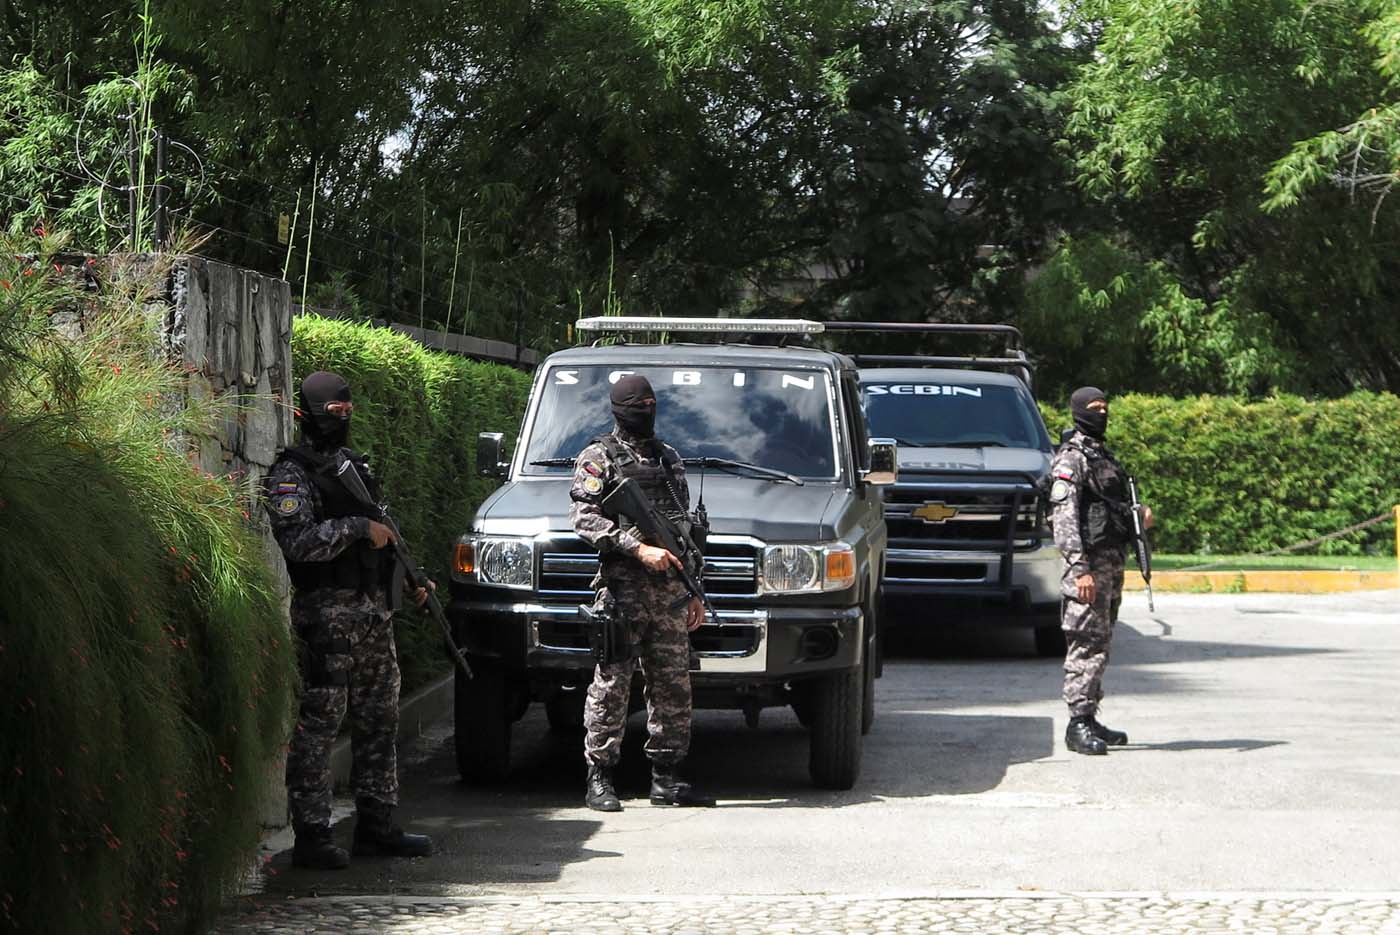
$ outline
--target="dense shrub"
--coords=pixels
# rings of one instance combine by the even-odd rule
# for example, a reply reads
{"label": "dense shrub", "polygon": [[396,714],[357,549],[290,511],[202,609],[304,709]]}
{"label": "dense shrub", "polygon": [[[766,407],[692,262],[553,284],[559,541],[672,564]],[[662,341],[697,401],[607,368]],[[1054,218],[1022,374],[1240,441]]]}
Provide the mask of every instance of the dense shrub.
{"label": "dense shrub", "polygon": [[[287,736],[295,676],[284,620],[259,537],[246,525],[248,501],[231,480],[202,474],[182,456],[188,434],[209,432],[223,414],[215,404],[180,405],[184,374],[161,358],[142,311],[161,270],[115,270],[100,292],[85,292],[50,264],[56,243],[49,240],[27,261],[15,257],[37,246],[4,244],[0,258],[0,665],[0,929],[67,935],[193,928],[248,865],[256,848],[271,766]],[[61,338],[50,316],[84,310],[88,326],[82,338]]]}
{"label": "dense shrub", "polygon": [[[1359,393],[1336,400],[1309,400],[1287,395],[1253,402],[1206,396],[1179,400],[1152,396],[1128,395],[1111,400],[1108,445],[1138,479],[1142,495],[1158,514],[1157,548],[1173,552],[1257,553],[1307,540],[1384,513],[1400,501],[1400,396]],[[1319,554],[1389,553],[1394,547],[1394,527],[1381,524],[1316,547]],[[1053,438],[1070,422],[1067,409],[1041,405]]]}
{"label": "dense shrub", "polygon": [[[307,373],[325,369],[342,374],[350,383],[355,404],[350,445],[368,453],[393,511],[415,556],[444,587],[450,551],[457,537],[467,530],[474,511],[498,482],[477,476],[475,462],[476,435],[483,431],[502,431],[512,443],[519,428],[530,384],[529,375],[508,367],[471,361],[456,355],[431,351],[393,330],[305,315],[294,322],[292,356],[297,386]],[[406,692],[447,666],[436,627],[414,615],[403,614],[397,631]]]}

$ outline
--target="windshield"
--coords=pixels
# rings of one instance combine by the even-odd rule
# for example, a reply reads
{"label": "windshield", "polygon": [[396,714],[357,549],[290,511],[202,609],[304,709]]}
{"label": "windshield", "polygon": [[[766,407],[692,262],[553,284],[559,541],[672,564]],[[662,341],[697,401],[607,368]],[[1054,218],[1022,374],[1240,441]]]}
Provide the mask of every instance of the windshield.
{"label": "windshield", "polygon": [[896,438],[901,445],[911,447],[999,446],[1050,450],[1049,440],[1030,394],[1020,387],[999,385],[963,385],[940,383],[868,383],[863,386],[864,402],[871,436]]}
{"label": "windshield", "polygon": [[632,372],[648,378],[657,395],[657,435],[677,450],[683,458],[714,457],[747,462],[810,479],[831,479],[837,476],[835,445],[826,373],[817,370],[719,367],[639,367],[624,370],[611,366],[553,367],[545,376],[526,450],[524,474],[568,472],[569,466],[530,466],[530,462],[559,458],[573,460],[592,439],[612,428],[609,394],[612,382]]}

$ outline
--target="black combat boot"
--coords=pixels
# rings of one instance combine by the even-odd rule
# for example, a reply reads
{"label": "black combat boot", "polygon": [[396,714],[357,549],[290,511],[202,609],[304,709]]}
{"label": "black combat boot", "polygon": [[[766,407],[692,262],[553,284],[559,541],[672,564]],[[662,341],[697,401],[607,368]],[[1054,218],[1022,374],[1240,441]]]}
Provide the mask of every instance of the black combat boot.
{"label": "black combat boot", "polygon": [[655,805],[694,807],[712,807],[716,805],[715,799],[704,795],[695,789],[691,784],[680,779],[677,775],[675,766],[671,765],[666,766],[654,764],[650,792],[650,802]]}
{"label": "black combat boot", "polygon": [[591,809],[606,812],[621,812],[623,808],[614,788],[611,767],[590,765],[587,772],[585,803]]}
{"label": "black combat boot", "polygon": [[1122,746],[1128,744],[1128,736],[1125,732],[1114,730],[1100,723],[1095,717],[1091,716],[1089,720],[1090,729],[1095,736],[1104,741],[1107,746]]}
{"label": "black combat boot", "polygon": [[432,851],[432,839],[425,835],[407,833],[391,822],[391,809],[381,806],[370,807],[358,806],[352,851],[355,856],[412,857],[429,856]]}
{"label": "black combat boot", "polygon": [[334,844],[329,828],[314,827],[301,829],[296,832],[292,858],[292,866],[316,870],[335,870],[348,868],[350,861],[350,856],[346,850]]}
{"label": "black combat boot", "polygon": [[1072,717],[1066,730],[1065,741],[1069,751],[1087,755],[1103,755],[1107,753],[1107,746],[1103,739],[1096,735],[1092,728],[1092,717]]}

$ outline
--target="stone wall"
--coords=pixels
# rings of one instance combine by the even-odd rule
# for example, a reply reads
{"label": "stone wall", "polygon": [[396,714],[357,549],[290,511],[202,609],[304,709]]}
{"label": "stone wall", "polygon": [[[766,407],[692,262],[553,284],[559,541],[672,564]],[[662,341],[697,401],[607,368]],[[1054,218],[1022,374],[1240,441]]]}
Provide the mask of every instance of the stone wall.
{"label": "stone wall", "polygon": [[258,482],[274,462],[276,452],[295,438],[291,352],[291,303],[288,282],[198,257],[181,257],[174,260],[170,283],[170,301],[163,333],[166,352],[191,370],[188,387],[192,399],[232,393],[245,399],[245,404],[227,419],[221,438],[196,443],[201,469],[217,474],[234,474]]}
{"label": "stone wall", "polygon": [[[200,469],[219,475],[232,475],[249,486],[250,493],[259,489],[279,450],[295,440],[291,351],[291,302],[288,282],[199,257],[183,256],[173,260],[167,300],[157,312],[165,316],[160,335],[164,351],[188,370],[187,391],[192,400],[231,394],[245,400],[226,420],[218,437],[190,440]],[[262,819],[265,826],[280,827],[286,824],[286,803],[281,761],[270,766],[267,807]],[[262,509],[249,512],[263,530],[268,563],[277,571],[284,607],[290,599],[290,585],[282,555],[267,529]]]}

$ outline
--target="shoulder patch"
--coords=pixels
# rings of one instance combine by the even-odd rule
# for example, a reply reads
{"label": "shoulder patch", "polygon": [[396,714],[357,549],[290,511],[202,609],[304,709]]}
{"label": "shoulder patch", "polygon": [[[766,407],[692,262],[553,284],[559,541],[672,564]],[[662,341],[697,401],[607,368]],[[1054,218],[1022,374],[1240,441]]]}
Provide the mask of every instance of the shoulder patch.
{"label": "shoulder patch", "polygon": [[285,516],[289,516],[294,514],[300,510],[302,505],[302,497],[295,495],[281,497],[276,504],[276,509],[278,513]]}
{"label": "shoulder patch", "polygon": [[1058,479],[1071,482],[1075,479],[1073,471],[1072,471],[1066,467],[1060,466],[1055,472],[1055,477]]}
{"label": "shoulder patch", "polygon": [[604,472],[600,465],[591,460],[585,460],[582,465],[582,470],[596,478],[602,477]]}
{"label": "shoulder patch", "polygon": [[595,476],[589,476],[584,481],[582,485],[584,491],[590,494],[598,494],[602,489],[603,485],[600,479]]}
{"label": "shoulder patch", "polygon": [[298,485],[294,482],[279,482],[276,486],[275,493],[280,495],[291,494],[296,494],[298,491]]}
{"label": "shoulder patch", "polygon": [[1062,502],[1067,499],[1071,491],[1070,485],[1066,480],[1057,478],[1051,487],[1050,498],[1052,502]]}

